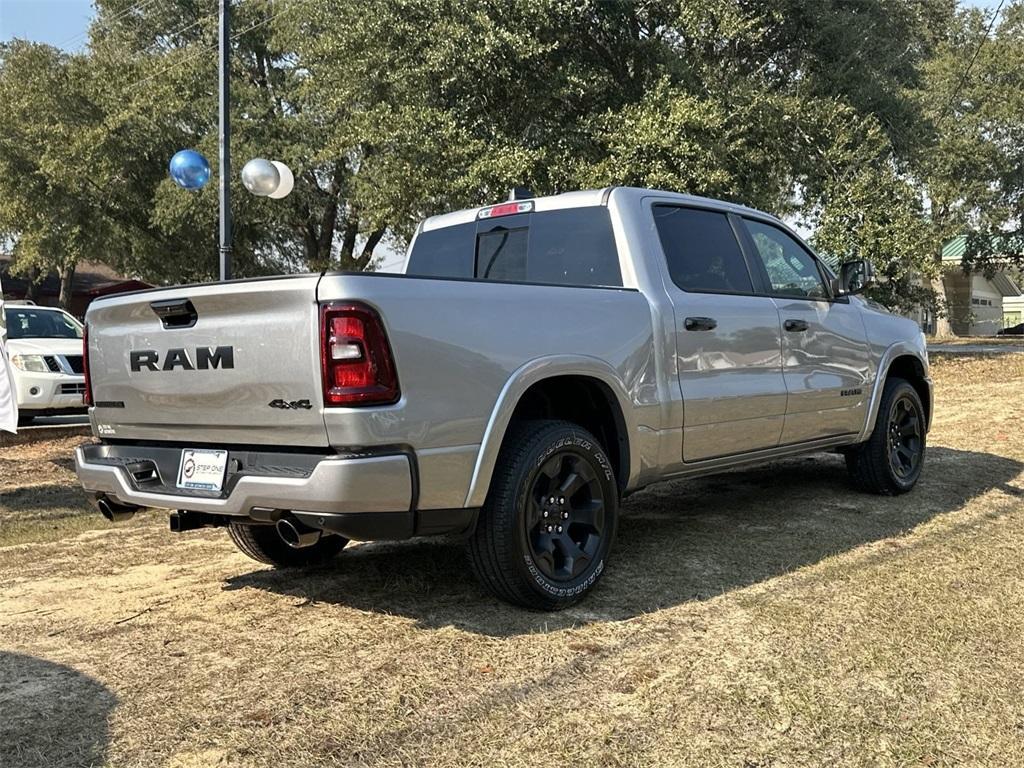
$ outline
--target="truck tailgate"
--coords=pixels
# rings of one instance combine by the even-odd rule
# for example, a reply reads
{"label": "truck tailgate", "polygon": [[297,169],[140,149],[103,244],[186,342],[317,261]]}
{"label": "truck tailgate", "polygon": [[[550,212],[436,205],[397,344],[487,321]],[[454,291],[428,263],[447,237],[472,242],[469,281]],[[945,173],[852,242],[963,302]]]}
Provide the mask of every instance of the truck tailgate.
{"label": "truck tailgate", "polygon": [[319,275],[303,276],[175,288],[114,297],[94,302],[87,313],[89,360],[94,406],[91,417],[96,435],[106,438],[172,441],[194,443],[327,447],[328,443],[323,417],[316,290]]}

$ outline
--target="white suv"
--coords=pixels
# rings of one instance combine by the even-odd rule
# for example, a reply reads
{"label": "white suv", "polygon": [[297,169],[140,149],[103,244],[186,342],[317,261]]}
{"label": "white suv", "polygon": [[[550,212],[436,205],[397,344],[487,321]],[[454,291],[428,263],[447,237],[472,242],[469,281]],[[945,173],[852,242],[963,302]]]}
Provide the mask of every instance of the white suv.
{"label": "white suv", "polygon": [[35,416],[82,412],[85,387],[82,351],[83,326],[76,318],[60,309],[33,305],[8,303],[4,310],[7,329],[7,348],[14,380],[14,388],[19,410],[19,424],[28,424]]}

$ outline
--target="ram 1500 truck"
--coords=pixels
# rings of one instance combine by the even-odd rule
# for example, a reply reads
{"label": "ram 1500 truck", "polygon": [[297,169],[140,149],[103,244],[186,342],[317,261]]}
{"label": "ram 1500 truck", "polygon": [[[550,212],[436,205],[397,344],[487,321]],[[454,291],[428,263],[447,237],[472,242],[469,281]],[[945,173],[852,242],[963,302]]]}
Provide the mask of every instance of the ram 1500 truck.
{"label": "ram 1500 truck", "polygon": [[77,449],[76,472],[107,518],[121,519],[144,507],[169,509],[173,531],[223,525],[244,554],[279,567],[309,565],[336,556],[350,540],[395,539],[442,533],[466,536],[471,567],[485,587],[501,599],[539,609],[564,608],[592,589],[607,566],[622,497],[656,481],[713,473],[801,452],[842,451],[855,486],[885,495],[910,491],[921,473],[933,403],[924,338],[916,325],[858,296],[872,280],[870,264],[851,260],[835,273],[778,218],[734,204],[661,191],[618,187],[512,201],[428,218],[421,223],[409,247],[403,274],[330,273],[179,287],[99,298],[88,308],[85,346],[94,443]]}

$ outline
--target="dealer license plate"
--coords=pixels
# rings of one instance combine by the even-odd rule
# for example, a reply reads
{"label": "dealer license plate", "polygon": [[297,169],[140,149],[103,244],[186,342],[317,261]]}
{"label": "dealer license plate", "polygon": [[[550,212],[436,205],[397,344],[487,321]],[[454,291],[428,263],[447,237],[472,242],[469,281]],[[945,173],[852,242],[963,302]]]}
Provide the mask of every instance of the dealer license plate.
{"label": "dealer license plate", "polygon": [[177,483],[177,488],[218,491],[222,489],[229,451],[222,450],[183,449],[181,458]]}

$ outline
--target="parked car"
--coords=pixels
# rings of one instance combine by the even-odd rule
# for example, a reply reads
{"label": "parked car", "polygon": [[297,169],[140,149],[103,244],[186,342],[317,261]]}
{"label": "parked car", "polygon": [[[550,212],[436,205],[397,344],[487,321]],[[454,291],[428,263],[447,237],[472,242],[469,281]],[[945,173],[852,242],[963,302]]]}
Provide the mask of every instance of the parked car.
{"label": "parked car", "polygon": [[237,546],[254,559],[280,567],[307,565],[336,556],[351,539],[396,539],[442,533],[466,536],[472,569],[490,592],[512,603],[539,609],[562,609],[590,591],[604,572],[616,533],[620,499],[656,481],[702,475],[812,451],[841,450],[856,486],[882,494],[907,493],[920,477],[933,405],[925,341],[917,326],[858,296],[872,281],[866,261],[847,262],[837,275],[776,217],[716,200],[645,189],[615,188],[508,202],[431,217],[417,228],[403,274],[333,273],[189,286],[99,298],[86,315],[91,422],[99,442],[76,451],[77,474],[109,520],[149,507],[169,509],[173,531],[224,525]]}
{"label": "parked car", "polygon": [[83,369],[82,324],[70,314],[58,308],[44,307],[22,302],[7,302],[4,310],[8,336],[7,349],[10,360],[19,415],[19,424],[23,425],[31,422],[37,416],[66,414],[84,412],[85,379]]}
{"label": "parked car", "polygon": [[997,332],[997,336],[1012,335],[1024,335],[1024,322],[1016,325],[1007,327],[1002,329]]}

